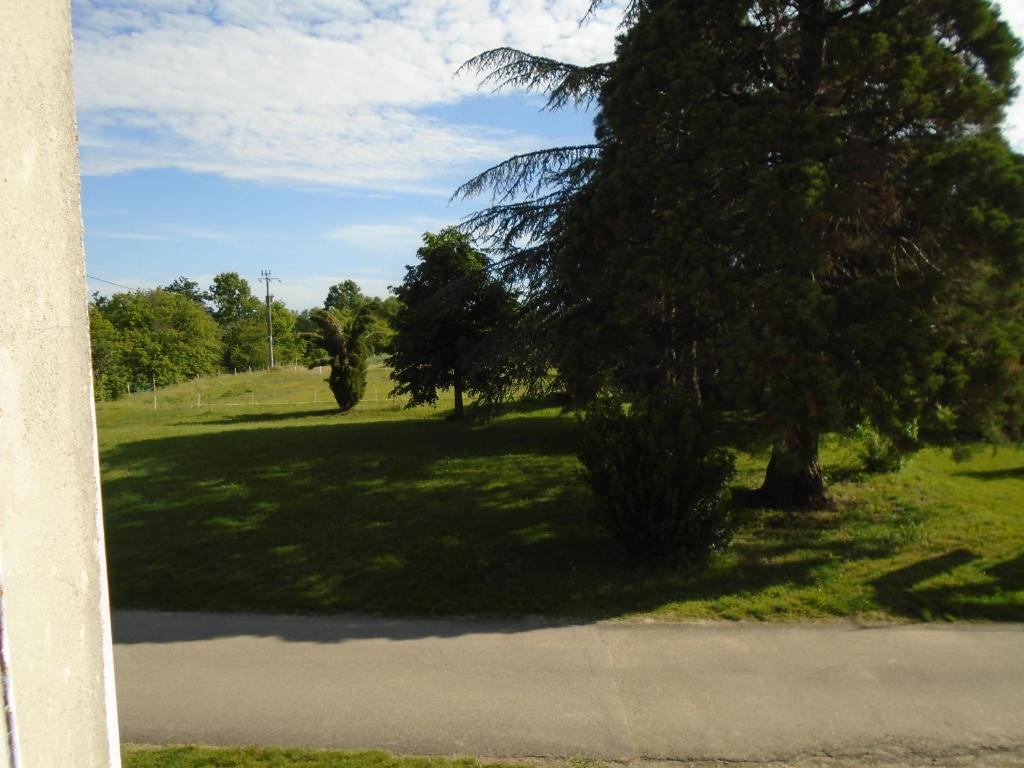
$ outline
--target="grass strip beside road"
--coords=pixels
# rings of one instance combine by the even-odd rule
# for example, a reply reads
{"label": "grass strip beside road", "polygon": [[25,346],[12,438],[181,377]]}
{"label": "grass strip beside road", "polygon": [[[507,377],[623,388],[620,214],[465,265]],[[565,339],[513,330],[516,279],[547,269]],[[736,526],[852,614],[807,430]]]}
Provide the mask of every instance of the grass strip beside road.
{"label": "grass strip beside road", "polygon": [[[337,414],[322,376],[301,370],[214,377],[159,391],[155,411],[149,394],[97,405],[112,603],[115,608],[317,614],[350,612],[415,616],[535,614],[592,618],[735,619],[786,621],[856,616],[868,620],[1024,620],[1024,449],[982,447],[967,462],[955,463],[947,450],[922,450],[899,474],[860,475],[853,446],[845,440],[826,439],[822,457],[836,502],[835,509],[815,513],[736,508],[735,540],[704,572],[628,570],[615,561],[614,548],[588,525],[589,498],[574,451],[575,418],[554,408],[520,407],[488,422],[464,424],[444,420],[450,397],[433,409],[405,410],[387,398],[387,371],[371,368],[367,398],[352,414]],[[758,486],[768,457],[762,447],[739,453],[736,491]]]}

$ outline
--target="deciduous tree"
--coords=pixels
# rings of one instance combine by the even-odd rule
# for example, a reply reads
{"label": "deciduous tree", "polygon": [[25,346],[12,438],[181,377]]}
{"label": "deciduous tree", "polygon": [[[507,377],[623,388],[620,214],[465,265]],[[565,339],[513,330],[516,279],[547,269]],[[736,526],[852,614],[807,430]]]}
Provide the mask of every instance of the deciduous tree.
{"label": "deciduous tree", "polygon": [[205,302],[210,296],[200,288],[198,282],[192,280],[185,276],[180,276],[166,286],[162,286],[162,290],[183,295],[201,307],[205,307]]}
{"label": "deciduous tree", "polygon": [[486,388],[494,372],[487,366],[487,343],[510,321],[515,303],[514,295],[490,274],[488,257],[474,247],[469,236],[454,228],[447,228],[436,234],[426,233],[417,255],[420,263],[406,268],[406,277],[401,285],[393,289],[401,304],[395,320],[396,331],[389,360],[396,393],[410,395],[409,406],[436,403],[439,392],[449,388],[454,390],[456,418],[464,419],[464,394],[480,392]]}
{"label": "deciduous tree", "polygon": [[127,384],[137,387],[147,385],[155,379],[159,384],[168,384],[215,371],[221,350],[219,329],[208,314],[184,295],[160,290],[115,294],[101,306],[93,305],[90,309],[90,326],[97,395],[104,398],[117,397],[124,393]]}
{"label": "deciduous tree", "polygon": [[225,272],[215,276],[207,294],[212,308],[212,314],[222,331],[223,341],[222,365],[229,369],[266,366],[268,361],[266,321],[262,302],[252,294],[250,284],[236,272]]}
{"label": "deciduous tree", "polygon": [[367,301],[367,297],[362,292],[357,283],[350,278],[330,287],[324,305],[324,309],[334,309],[354,317]]}

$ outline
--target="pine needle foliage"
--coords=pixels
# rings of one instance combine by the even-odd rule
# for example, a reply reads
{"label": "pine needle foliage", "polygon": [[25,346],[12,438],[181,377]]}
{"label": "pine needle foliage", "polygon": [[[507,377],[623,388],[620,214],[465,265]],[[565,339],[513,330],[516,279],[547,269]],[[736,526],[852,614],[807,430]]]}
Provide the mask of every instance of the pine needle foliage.
{"label": "pine needle foliage", "polygon": [[556,231],[575,194],[585,186],[595,166],[598,146],[591,144],[559,147],[514,156],[469,180],[456,191],[453,197],[463,199],[479,196],[491,191],[491,202],[488,207],[468,217],[461,227],[498,257],[493,267],[505,281],[530,295],[549,287],[551,244],[557,241]]}
{"label": "pine needle foliage", "polygon": [[[649,2],[646,0],[627,0],[623,7],[621,25],[622,28],[627,29],[635,23],[641,11],[649,9]],[[591,18],[604,6],[608,5],[609,0],[592,0],[587,12],[581,22],[581,24]]]}
{"label": "pine needle foliage", "polygon": [[483,52],[468,60],[459,68],[458,72],[486,73],[480,82],[480,87],[488,87],[494,92],[510,89],[547,93],[546,110],[557,110],[567,106],[588,107],[595,101],[601,86],[607,78],[611,64],[606,62],[580,66],[532,54],[510,47],[500,47]]}
{"label": "pine needle foliage", "polygon": [[453,195],[453,199],[462,199],[479,196],[490,190],[492,206],[506,206],[514,202],[535,201],[542,204],[553,195],[559,195],[580,187],[589,177],[587,160],[595,158],[598,147],[597,143],[557,147],[516,155],[482,172],[459,187]]}
{"label": "pine needle foliage", "polygon": [[[599,157],[599,144],[595,143],[554,147],[517,155],[482,172],[457,189],[452,199],[468,199],[490,194],[489,206],[465,219],[460,227],[496,257],[490,268],[522,297],[516,312],[500,341],[491,347],[493,366],[504,373],[481,393],[484,400],[497,402],[518,391],[536,395],[563,387],[562,377],[551,366],[564,339],[565,290],[553,268],[564,220],[578,193],[588,185]],[[613,70],[613,61],[580,66],[510,48],[496,48],[482,53],[466,62],[459,70],[484,74],[480,85],[495,91],[514,89],[546,93],[546,110],[593,106]],[[581,24],[597,11],[602,2],[593,2]]]}

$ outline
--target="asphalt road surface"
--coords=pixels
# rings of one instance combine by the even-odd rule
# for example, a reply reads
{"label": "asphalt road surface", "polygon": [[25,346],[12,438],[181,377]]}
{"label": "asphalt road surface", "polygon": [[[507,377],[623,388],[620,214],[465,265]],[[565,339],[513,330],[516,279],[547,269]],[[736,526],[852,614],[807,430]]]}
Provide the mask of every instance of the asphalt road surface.
{"label": "asphalt road surface", "polygon": [[122,740],[127,742],[286,745],[352,749],[377,748],[403,754],[461,754],[488,757],[589,757],[607,760],[656,760],[762,762],[849,759],[866,762],[922,762],[973,759],[1024,760],[1024,625],[811,625],[495,622],[138,612],[114,612],[114,653]]}

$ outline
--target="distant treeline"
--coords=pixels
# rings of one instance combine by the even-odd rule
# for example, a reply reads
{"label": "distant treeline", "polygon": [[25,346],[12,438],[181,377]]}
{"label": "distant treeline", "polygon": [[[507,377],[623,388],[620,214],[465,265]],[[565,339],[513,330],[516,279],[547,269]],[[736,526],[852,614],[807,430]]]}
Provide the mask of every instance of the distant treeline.
{"label": "distant treeline", "polygon": [[[217,372],[266,368],[269,361],[265,302],[253,294],[249,282],[235,272],[218,273],[206,291],[188,277],[179,277],[167,286],[104,296],[93,294],[89,310],[96,399],[112,399],[153,384],[166,385]],[[323,307],[344,322],[365,310],[372,322],[368,338],[372,353],[387,351],[394,332],[391,325],[400,305],[398,299],[365,297],[355,282],[348,279],[330,288]],[[272,304],[275,363],[308,365],[318,357],[309,340],[316,327],[311,318],[313,310],[293,311],[277,299]]]}

